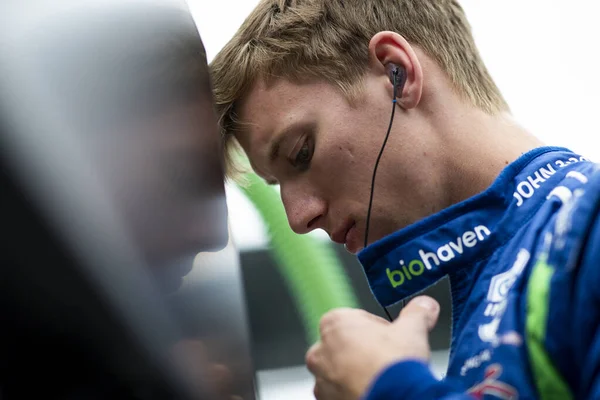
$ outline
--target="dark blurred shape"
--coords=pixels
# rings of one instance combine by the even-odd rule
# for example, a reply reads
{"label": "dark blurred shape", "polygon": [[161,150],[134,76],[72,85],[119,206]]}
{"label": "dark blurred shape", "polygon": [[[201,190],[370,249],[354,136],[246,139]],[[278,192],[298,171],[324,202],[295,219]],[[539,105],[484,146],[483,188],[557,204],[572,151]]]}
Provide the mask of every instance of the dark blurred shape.
{"label": "dark blurred shape", "polygon": [[[0,119],[2,179],[2,264],[0,268],[0,398],[128,398],[145,399],[254,397],[253,374],[237,253],[230,245],[220,252],[218,262],[206,262],[199,252],[220,249],[227,245],[227,217],[218,137],[204,50],[197,30],[184,1],[114,0],[87,2],[71,0],[58,2],[7,2],[0,4]],[[195,264],[193,278],[176,296],[166,296],[177,289]],[[211,294],[217,289],[221,297],[219,304]]]}

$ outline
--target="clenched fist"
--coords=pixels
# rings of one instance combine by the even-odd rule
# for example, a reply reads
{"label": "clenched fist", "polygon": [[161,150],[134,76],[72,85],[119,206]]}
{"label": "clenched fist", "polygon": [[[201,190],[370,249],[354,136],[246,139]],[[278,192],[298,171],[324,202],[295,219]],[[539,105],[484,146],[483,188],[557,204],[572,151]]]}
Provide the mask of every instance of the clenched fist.
{"label": "clenched fist", "polygon": [[439,304],[430,297],[422,296],[414,299],[402,310],[398,319],[391,323],[381,318],[358,309],[337,309],[326,314],[322,319],[320,325],[321,341],[312,346],[306,356],[307,367],[316,378],[314,393],[318,400],[359,400],[380,372],[390,365],[403,360],[417,360],[428,361],[430,357],[428,334],[435,325],[439,314]]}

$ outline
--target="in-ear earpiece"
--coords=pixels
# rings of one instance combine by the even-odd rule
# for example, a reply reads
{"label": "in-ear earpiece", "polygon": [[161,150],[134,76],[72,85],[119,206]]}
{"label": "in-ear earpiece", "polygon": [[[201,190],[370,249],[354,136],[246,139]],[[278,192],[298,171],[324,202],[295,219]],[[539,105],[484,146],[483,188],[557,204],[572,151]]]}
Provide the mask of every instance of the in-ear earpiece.
{"label": "in-ear earpiece", "polygon": [[396,100],[397,96],[402,97],[403,90],[406,80],[406,74],[405,69],[395,64],[391,63],[387,65],[388,74],[389,74],[390,81],[393,85],[394,92],[393,99]]}

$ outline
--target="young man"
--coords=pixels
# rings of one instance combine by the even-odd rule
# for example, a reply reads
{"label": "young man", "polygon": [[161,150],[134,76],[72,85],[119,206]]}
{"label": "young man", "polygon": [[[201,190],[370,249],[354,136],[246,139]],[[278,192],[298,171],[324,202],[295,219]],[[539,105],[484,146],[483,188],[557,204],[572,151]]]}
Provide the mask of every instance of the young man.
{"label": "young man", "polygon": [[[210,66],[225,147],[230,154],[235,139],[247,154],[254,170],[267,181],[279,184],[291,228],[301,234],[320,228],[359,257],[376,299],[386,307],[420,291],[449,274],[453,299],[452,342],[447,378],[440,382],[429,372],[427,334],[436,321],[440,306],[428,297],[417,297],[392,324],[358,310],[336,310],[321,319],[321,341],[307,352],[307,365],[316,378],[315,394],[318,399],[343,399],[590,398],[600,397],[599,275],[598,264],[600,181],[596,165],[566,149],[545,146],[511,119],[508,108],[477,52],[466,17],[456,0],[323,0],[303,1],[263,0]],[[380,150],[383,154],[373,178]]]}

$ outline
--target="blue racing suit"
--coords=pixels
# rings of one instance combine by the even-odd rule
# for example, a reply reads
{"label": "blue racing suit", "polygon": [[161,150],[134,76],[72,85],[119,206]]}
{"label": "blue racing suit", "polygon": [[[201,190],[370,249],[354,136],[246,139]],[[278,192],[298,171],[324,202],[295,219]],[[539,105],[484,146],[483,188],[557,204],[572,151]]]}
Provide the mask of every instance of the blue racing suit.
{"label": "blue racing suit", "polygon": [[426,399],[600,399],[600,166],[564,148],[544,147],[530,151],[508,166],[487,190],[378,241],[369,246],[358,254],[373,293],[380,305],[389,306],[428,287],[445,276],[449,276],[452,298],[452,336],[448,372],[442,381],[434,377],[425,363],[415,360],[402,361],[388,367],[375,380],[365,396],[365,400]]}

